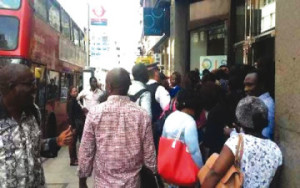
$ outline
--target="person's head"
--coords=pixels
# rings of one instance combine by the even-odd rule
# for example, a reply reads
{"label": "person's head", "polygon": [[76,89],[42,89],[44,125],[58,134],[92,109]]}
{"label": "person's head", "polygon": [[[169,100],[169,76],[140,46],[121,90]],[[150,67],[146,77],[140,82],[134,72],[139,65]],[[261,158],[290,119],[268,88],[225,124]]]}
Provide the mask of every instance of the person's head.
{"label": "person's head", "polygon": [[229,69],[227,65],[222,65],[218,68],[223,71],[224,71],[225,74],[229,74]]}
{"label": "person's head", "polygon": [[246,94],[247,95],[251,96],[255,96],[257,97],[264,93],[264,86],[263,81],[259,72],[258,71],[254,71],[247,74],[244,80],[244,90]]}
{"label": "person's head", "polygon": [[203,104],[203,108],[208,111],[210,110],[219,103],[223,102],[224,96],[224,94],[220,86],[217,85],[213,82],[207,82],[203,84],[202,85],[200,89],[200,100],[201,100]]}
{"label": "person's head", "polygon": [[200,84],[200,79],[199,70],[197,69],[195,70],[189,71],[184,77],[182,85],[183,88],[188,89],[196,89]]}
{"label": "person's head", "polygon": [[198,93],[194,91],[189,89],[182,89],[178,92],[177,96],[176,109],[180,111],[181,111],[186,108],[192,110],[195,114],[195,112],[199,111],[200,106],[201,106],[198,99],[197,94]]}
{"label": "person's head", "polygon": [[152,79],[157,80],[155,81],[160,82],[160,77],[159,72],[160,72],[158,67],[157,64],[158,63],[155,63],[147,66],[149,78]]}
{"label": "person's head", "polygon": [[132,73],[134,80],[139,81],[143,83],[147,83],[149,79],[148,71],[146,66],[143,64],[142,63],[134,65],[132,69]]}
{"label": "person's head", "polygon": [[247,131],[258,133],[261,133],[263,128],[267,126],[268,122],[268,110],[265,104],[259,98],[251,96],[248,96],[239,101],[236,110],[236,117],[239,125],[241,126]]}
{"label": "person's head", "polygon": [[169,84],[168,77],[165,77],[167,76],[163,73],[161,72],[159,73],[160,77],[160,84],[168,90],[169,90]]}
{"label": "person's head", "polygon": [[175,87],[175,86],[180,84],[181,82],[181,74],[178,72],[173,72],[170,78],[170,83],[171,87]]}
{"label": "person's head", "polygon": [[108,95],[121,95],[126,96],[128,92],[129,88],[130,84],[131,86],[130,76],[128,72],[125,69],[121,68],[115,68],[113,69],[107,73],[106,80],[106,91]]}
{"label": "person's head", "polygon": [[216,81],[216,77],[214,73],[210,73],[206,74],[206,75],[202,77],[202,83],[211,82],[215,82]]}
{"label": "person's head", "polygon": [[89,80],[91,89],[94,90],[98,87],[98,82],[96,78],[96,77],[93,76],[89,78],[91,79]]}
{"label": "person's head", "polygon": [[20,108],[20,110],[24,110],[28,107],[31,107],[34,103],[35,93],[37,88],[35,78],[33,74],[29,68],[27,66],[19,64],[9,64],[0,69],[0,91],[1,95],[6,102]]}
{"label": "person's head", "polygon": [[77,97],[78,93],[78,91],[76,87],[75,86],[71,86],[69,89],[68,95],[69,99],[71,97]]}
{"label": "person's head", "polygon": [[202,75],[203,77],[209,74],[211,72],[207,69],[205,69],[202,71]]}

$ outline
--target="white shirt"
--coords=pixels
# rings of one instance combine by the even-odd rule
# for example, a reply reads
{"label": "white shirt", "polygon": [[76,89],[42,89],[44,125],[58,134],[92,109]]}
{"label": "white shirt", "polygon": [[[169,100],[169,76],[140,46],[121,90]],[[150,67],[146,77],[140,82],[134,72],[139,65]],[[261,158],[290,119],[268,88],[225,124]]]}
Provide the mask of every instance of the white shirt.
{"label": "white shirt", "polygon": [[[243,153],[240,166],[241,166],[241,170],[244,175],[244,179],[243,188],[268,188],[275,174],[278,167],[282,165],[282,154],[278,146],[272,141],[268,139],[263,139],[246,134],[242,134],[243,136],[244,145],[243,149]],[[234,156],[236,152],[239,137],[238,134],[234,134],[226,141],[225,145],[229,147]]]}
{"label": "white shirt", "polygon": [[100,97],[100,96],[104,95],[104,91],[101,90],[97,88],[93,92],[91,89],[83,90],[78,94],[77,98],[78,102],[82,97],[83,101],[83,105],[79,103],[83,109],[83,107],[84,107],[88,109],[88,110],[92,107],[100,103],[99,99]]}
{"label": "white shirt", "polygon": [[[147,111],[148,115],[149,113],[150,118],[152,118],[151,107],[151,95],[149,91],[145,91],[145,92],[141,94],[139,98],[137,99],[136,104],[137,104]],[[128,93],[128,95],[134,95],[136,94],[143,89],[146,89],[146,86],[142,82],[133,80],[131,85],[130,86]]]}
{"label": "white shirt", "polygon": [[[170,96],[169,92],[162,86],[160,84],[157,89],[155,94],[155,98],[156,100],[160,105],[162,109],[165,109],[166,106],[169,105],[171,99]],[[148,85],[150,85],[154,83],[157,83],[157,81],[152,79],[150,79],[147,84]]]}

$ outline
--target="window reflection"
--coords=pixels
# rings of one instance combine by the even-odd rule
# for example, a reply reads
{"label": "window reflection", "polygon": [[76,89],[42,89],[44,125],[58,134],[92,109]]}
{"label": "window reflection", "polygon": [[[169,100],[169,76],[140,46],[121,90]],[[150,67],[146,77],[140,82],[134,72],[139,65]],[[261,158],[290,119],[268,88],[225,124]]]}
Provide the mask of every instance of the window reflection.
{"label": "window reflection", "polygon": [[13,50],[17,48],[18,42],[18,38],[19,22],[17,18],[5,16],[0,16],[0,49],[3,50]]}
{"label": "window reflection", "polygon": [[0,0],[0,8],[3,9],[13,9],[15,10],[20,8],[20,0]]}

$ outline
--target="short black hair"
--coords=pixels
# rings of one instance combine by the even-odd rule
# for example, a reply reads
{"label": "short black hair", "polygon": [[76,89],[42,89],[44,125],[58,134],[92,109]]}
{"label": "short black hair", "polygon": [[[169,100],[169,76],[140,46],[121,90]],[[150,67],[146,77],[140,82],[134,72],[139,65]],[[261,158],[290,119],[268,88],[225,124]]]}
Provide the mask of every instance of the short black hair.
{"label": "short black hair", "polygon": [[132,69],[132,74],[134,78],[134,80],[139,81],[143,83],[147,83],[149,79],[148,71],[146,66],[144,64],[140,63],[135,65],[134,65]]}
{"label": "short black hair", "polygon": [[131,84],[131,82],[129,74],[125,69],[121,68],[115,68],[108,72],[108,73],[106,77],[106,83],[110,85],[112,90],[113,90],[120,95],[127,95],[129,88],[129,87]]}
{"label": "short black hair", "polygon": [[93,79],[97,81],[97,78],[93,76],[91,76],[89,80],[90,84],[91,83]]}
{"label": "short black hair", "polygon": [[189,108],[195,110],[197,112],[201,105],[198,99],[197,92],[193,91],[195,90],[187,89],[182,89],[178,92],[177,97],[177,101],[176,106],[177,110],[181,110],[185,108]]}
{"label": "short black hair", "polygon": [[171,76],[175,76],[175,80],[176,84],[180,84],[181,82],[181,74],[179,72],[175,71],[176,72],[173,72]]}

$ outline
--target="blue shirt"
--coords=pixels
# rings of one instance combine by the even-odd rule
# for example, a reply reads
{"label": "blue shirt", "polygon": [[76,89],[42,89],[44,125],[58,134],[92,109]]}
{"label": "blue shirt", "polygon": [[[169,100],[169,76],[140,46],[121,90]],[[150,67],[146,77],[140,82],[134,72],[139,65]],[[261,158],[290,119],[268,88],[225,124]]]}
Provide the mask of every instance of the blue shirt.
{"label": "blue shirt", "polygon": [[271,139],[273,138],[274,129],[275,119],[275,105],[274,101],[268,92],[267,92],[258,97],[264,102],[268,109],[268,126],[263,129],[262,134],[265,137]]}
{"label": "blue shirt", "polygon": [[176,85],[176,86],[170,89],[170,94],[171,98],[174,98],[176,95],[180,90],[181,89],[180,86]]}
{"label": "blue shirt", "polygon": [[202,157],[199,146],[198,139],[198,135],[195,120],[189,115],[183,112],[179,111],[176,111],[169,115],[165,122],[163,130],[162,136],[168,138],[176,138],[176,137],[180,130],[182,133],[180,137],[180,141],[184,142],[188,148],[189,151],[194,161],[200,169],[203,165],[203,162]]}

